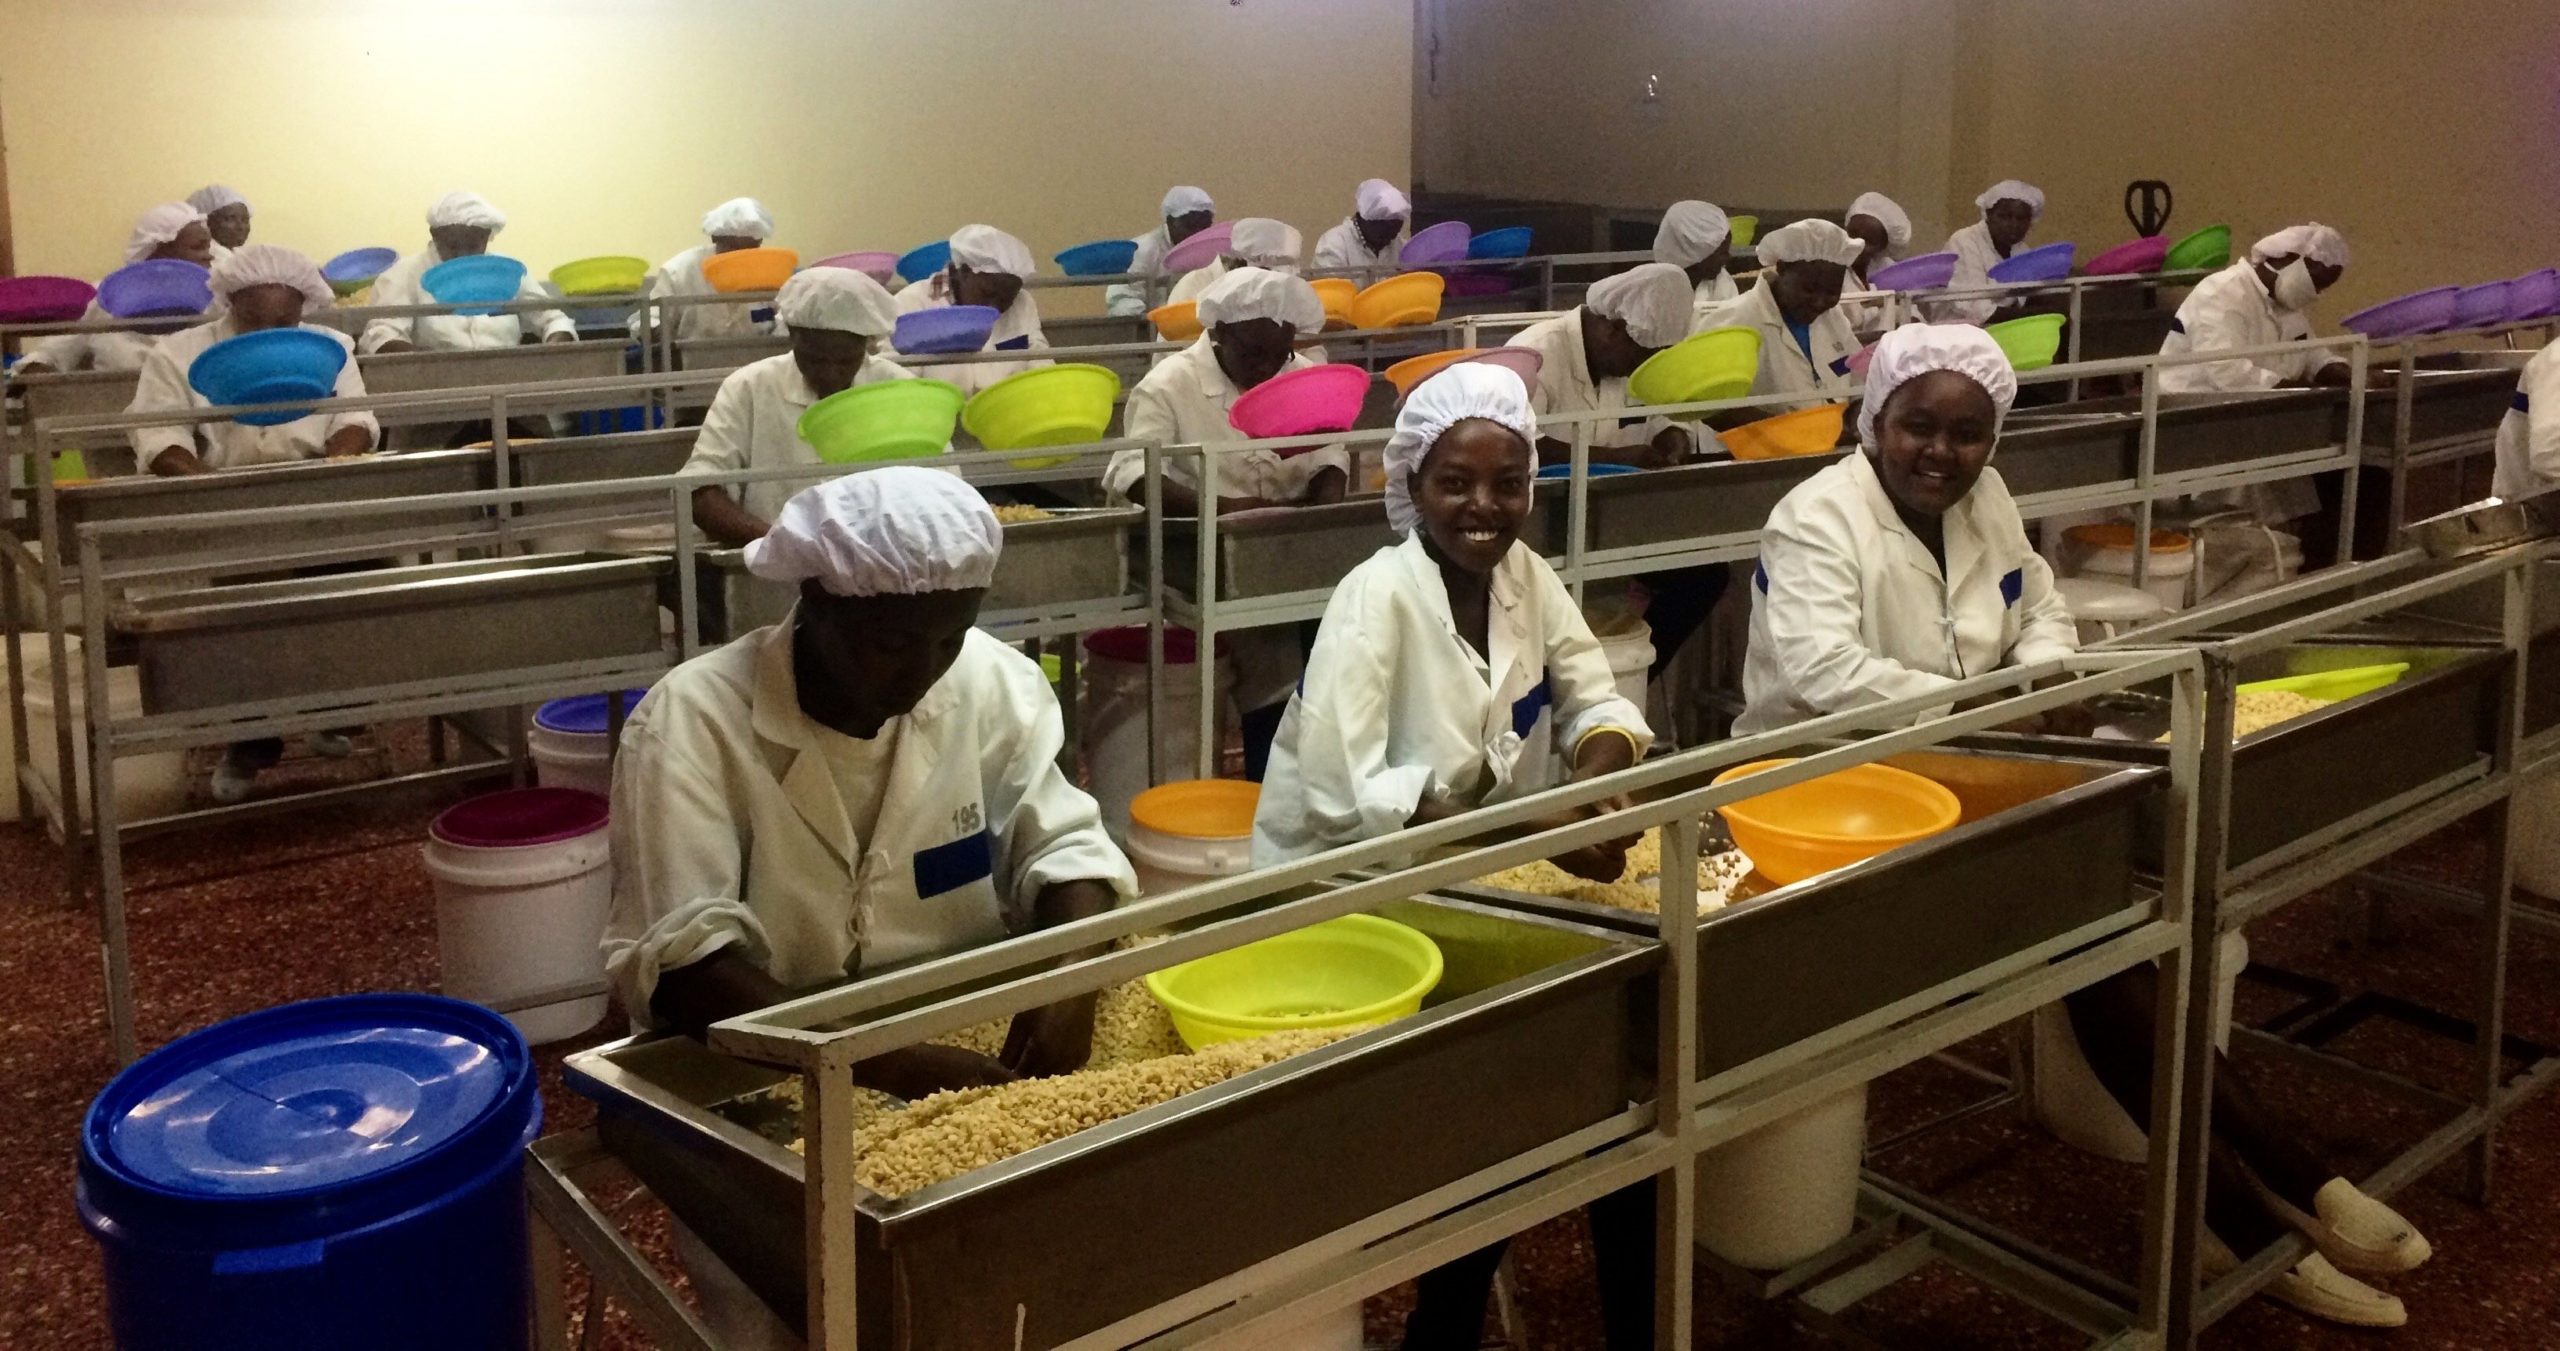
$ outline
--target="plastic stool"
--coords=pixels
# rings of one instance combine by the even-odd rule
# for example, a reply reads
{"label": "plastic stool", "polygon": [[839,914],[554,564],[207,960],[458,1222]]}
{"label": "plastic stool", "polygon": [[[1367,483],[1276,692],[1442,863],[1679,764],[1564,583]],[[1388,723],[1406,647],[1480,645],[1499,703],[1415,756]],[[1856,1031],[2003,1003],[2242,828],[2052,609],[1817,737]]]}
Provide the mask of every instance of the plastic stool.
{"label": "plastic stool", "polygon": [[2083,644],[2110,638],[2135,630],[2166,615],[2170,609],[2157,595],[2128,585],[2085,578],[2060,578],[2054,585],[2078,626]]}

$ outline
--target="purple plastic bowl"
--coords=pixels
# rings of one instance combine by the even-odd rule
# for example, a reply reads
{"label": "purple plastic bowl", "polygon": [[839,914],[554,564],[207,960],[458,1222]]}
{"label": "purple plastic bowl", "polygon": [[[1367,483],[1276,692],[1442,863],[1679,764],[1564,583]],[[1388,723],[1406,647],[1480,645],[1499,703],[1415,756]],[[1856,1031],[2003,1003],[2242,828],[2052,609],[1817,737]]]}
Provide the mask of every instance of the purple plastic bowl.
{"label": "purple plastic bowl", "polygon": [[1398,255],[1400,265],[1409,266],[1461,261],[1467,258],[1472,231],[1464,222],[1449,221],[1427,227],[1412,234],[1403,245]]}
{"label": "purple plastic bowl", "polygon": [[1868,280],[1875,289],[1895,291],[1910,291],[1943,288],[1951,281],[1958,257],[1950,251],[1905,259],[1877,270]]}
{"label": "purple plastic bowl", "polygon": [[2504,324],[2509,311],[2512,282],[2501,280],[2464,287],[2457,297],[2452,327],[2458,329],[2484,328]]}
{"label": "purple plastic bowl", "polygon": [[2444,286],[2424,290],[2383,302],[2347,316],[2342,322],[2347,329],[2377,339],[2422,335],[2443,330],[2452,323],[2461,287]]}
{"label": "purple plastic bowl", "polygon": [[1469,268],[1451,270],[1444,294],[1451,297],[1480,298],[1506,294],[1515,289],[1513,273],[1506,269]]}
{"label": "purple plastic bowl", "polygon": [[201,315],[212,303],[208,269],[181,259],[152,259],[132,264],[108,275],[99,284],[96,299],[100,308],[120,319]]}
{"label": "purple plastic bowl", "polygon": [[37,275],[0,279],[0,323],[19,324],[69,322],[81,319],[97,290],[87,282],[68,277]]}
{"label": "purple plastic bowl", "polygon": [[2142,237],[2111,248],[2091,259],[2084,269],[2085,275],[2098,276],[2145,274],[2161,270],[2172,242],[2164,234]]}
{"label": "purple plastic bowl", "polygon": [[431,837],[446,843],[469,848],[517,848],[556,843],[605,829],[610,818],[607,798],[584,790],[550,787],[497,791],[461,802],[438,815],[430,826]]}
{"label": "purple plastic bowl", "polygon": [[2513,279],[2509,295],[2508,321],[2521,322],[2546,318],[2560,313],[2560,270],[2545,268]]}
{"label": "purple plastic bowl", "polygon": [[1987,274],[1990,281],[1998,283],[2036,282],[2060,280],[2069,276],[2077,246],[2069,242],[2059,242],[2017,253],[1990,267]]}
{"label": "purple plastic bowl", "polygon": [[993,307],[959,305],[916,311],[898,317],[892,335],[892,346],[897,352],[910,355],[963,354],[983,349],[1000,315]]}

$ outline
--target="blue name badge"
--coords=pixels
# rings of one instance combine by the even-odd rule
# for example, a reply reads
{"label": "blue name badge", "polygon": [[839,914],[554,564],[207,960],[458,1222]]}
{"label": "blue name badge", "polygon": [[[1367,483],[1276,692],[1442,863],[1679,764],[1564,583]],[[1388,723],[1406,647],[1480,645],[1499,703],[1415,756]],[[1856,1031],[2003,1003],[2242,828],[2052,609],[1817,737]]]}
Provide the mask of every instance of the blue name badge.
{"label": "blue name badge", "polygon": [[1030,346],[1030,337],[1026,334],[1002,341],[996,344],[994,350],[1007,351],[1015,351],[1028,350]]}
{"label": "blue name badge", "polygon": [[2023,568],[2012,570],[2002,577],[2000,583],[2000,593],[2006,606],[2014,606],[2021,600],[2023,589]]}
{"label": "blue name badge", "polygon": [[1830,368],[1833,374],[1844,377],[1850,375],[1851,371],[1848,357],[1844,356],[1832,362]]}
{"label": "blue name badge", "polygon": [[992,875],[993,852],[991,832],[981,832],[918,852],[913,861],[914,889],[918,898],[930,898],[958,890],[988,878]]}
{"label": "blue name badge", "polygon": [[1551,680],[1543,674],[1538,684],[1513,703],[1511,711],[1511,718],[1514,735],[1525,738],[1535,726],[1541,715],[1552,704],[1552,691]]}

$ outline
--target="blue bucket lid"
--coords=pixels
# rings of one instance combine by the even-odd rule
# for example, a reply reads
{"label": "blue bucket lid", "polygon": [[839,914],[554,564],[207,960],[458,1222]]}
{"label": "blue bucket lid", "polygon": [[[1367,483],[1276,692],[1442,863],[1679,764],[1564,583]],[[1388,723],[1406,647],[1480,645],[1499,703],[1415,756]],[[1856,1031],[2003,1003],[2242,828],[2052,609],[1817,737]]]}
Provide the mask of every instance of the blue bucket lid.
{"label": "blue bucket lid", "polygon": [[[549,731],[574,734],[605,734],[609,729],[608,697],[604,692],[552,700],[541,705],[536,712],[535,725]],[[623,706],[626,717],[636,708],[646,691],[642,688],[623,691]]]}
{"label": "blue bucket lid", "polygon": [[191,1234],[196,1247],[287,1242],[357,1227],[446,1195],[517,1152],[538,1126],[540,1107],[529,1048],[507,1020],[478,1006],[423,993],[346,996],[282,1006],[218,1024],[170,1043],[126,1068],[92,1103],[83,1132],[81,1175],[92,1206],[128,1227],[165,1220]]}

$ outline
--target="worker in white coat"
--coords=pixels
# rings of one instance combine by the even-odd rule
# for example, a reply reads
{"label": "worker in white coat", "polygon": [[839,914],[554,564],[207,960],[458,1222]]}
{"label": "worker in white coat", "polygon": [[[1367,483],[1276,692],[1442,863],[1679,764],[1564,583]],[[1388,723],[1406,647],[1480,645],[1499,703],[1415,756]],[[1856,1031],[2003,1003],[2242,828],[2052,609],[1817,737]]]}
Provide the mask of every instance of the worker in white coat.
{"label": "worker in white coat", "polygon": [[216,261],[250,242],[253,212],[247,199],[233,188],[222,184],[210,184],[189,195],[187,203],[206,218]]}
{"label": "worker in white coat", "polygon": [[[358,350],[366,354],[426,351],[472,350],[515,347],[532,335],[547,343],[575,340],[576,324],[556,308],[481,316],[451,314],[376,318],[368,324],[359,339]],[[452,192],[437,201],[427,213],[429,246],[398,261],[375,281],[369,302],[379,307],[436,304],[422,283],[425,272],[450,259],[487,254],[492,238],[506,227],[506,216],[483,198],[468,192]],[[528,272],[518,291],[517,301],[549,298]]]}
{"label": "worker in white coat", "polygon": [[[944,270],[904,288],[894,296],[898,315],[958,305],[983,305],[1000,313],[981,351],[1041,351],[1050,346],[1042,330],[1038,306],[1023,284],[1036,270],[1030,250],[1020,239],[991,226],[972,223],[950,237],[950,261]],[[971,395],[1012,375],[1051,364],[1046,358],[1004,362],[939,362],[927,364],[924,373],[958,386]]]}
{"label": "worker in white coat", "polygon": [[2545,345],[2529,360],[2519,375],[2516,391],[2496,433],[2492,493],[2507,499],[2560,486],[2560,343]]}
{"label": "worker in white coat", "polygon": [[[2039,188],[2015,179],[1999,182],[1976,197],[1981,219],[1952,233],[1944,248],[1958,256],[1948,287],[1954,291],[1990,286],[1989,269],[2012,255],[2043,213],[2046,198]],[[2004,302],[1988,297],[1934,302],[1932,317],[1941,322],[1983,323],[2016,301]]]}
{"label": "worker in white coat", "polygon": [[[194,360],[216,344],[245,334],[295,328],[324,336],[348,352],[331,392],[334,398],[361,398],[367,392],[344,333],[303,320],[309,312],[329,308],[335,297],[314,263],[294,250],[252,243],[233,252],[213,269],[212,286],[218,299],[219,317],[160,339],[143,364],[129,412],[202,410],[213,405],[187,378]],[[137,464],[147,474],[182,476],[367,453],[379,440],[379,426],[371,412],[317,412],[277,425],[260,427],[229,421],[142,428],[131,433]],[[207,788],[217,803],[245,801],[259,773],[281,761],[285,744],[277,737],[230,744],[212,772]],[[349,729],[314,732],[310,748],[327,758],[343,758],[354,751]]]}
{"label": "worker in white coat", "polygon": [[1697,199],[1676,202],[1664,212],[1652,246],[1653,260],[1683,269],[1693,286],[1693,320],[1689,332],[1704,331],[1708,314],[1738,297],[1738,287],[1728,271],[1733,255],[1728,215],[1715,205]]}
{"label": "worker in white coat", "polygon": [[[1858,425],[1863,452],[1821,471],[1783,499],[1763,533],[1739,734],[1758,734],[1889,701],[1935,696],[1963,679],[2066,656],[2076,649],[2074,626],[1990,461],[2017,385],[1995,340],[1972,326],[1913,324],[1892,331],[1878,344]],[[2277,1126],[2226,1062],[2216,1074],[2207,1266],[2218,1274],[2297,1227],[2320,1249],[2277,1280],[2268,1293],[2316,1316],[2357,1324],[2394,1325],[2406,1318],[2398,1300],[2344,1273],[2337,1263],[2368,1272],[2405,1271],[2428,1257],[2427,1243],[2404,1219],[2360,1191]],[[2070,1029],[2098,1080],[2135,1123],[2150,1120],[2152,975],[2123,973],[2067,999]],[[2085,734],[2088,715],[2066,708],[2020,730]]]}
{"label": "worker in white coat", "polygon": [[1840,305],[1845,276],[1863,246],[1842,227],[1820,219],[1803,219],[1774,230],[1760,240],[1757,253],[1766,266],[1750,291],[1714,311],[1705,327],[1749,327],[1760,334],[1758,366],[1751,392],[1755,395],[1805,395],[1803,401],[1734,412],[1732,419],[1746,421],[1844,399],[1857,380],[1848,363],[1860,345]]}
{"label": "worker in white coat", "polygon": [[[1161,225],[1134,240],[1137,247],[1128,271],[1142,278],[1162,279],[1164,255],[1175,245],[1214,224],[1214,202],[1207,190],[1186,185],[1170,188],[1160,202]],[[1105,287],[1106,313],[1126,317],[1144,316],[1153,306],[1145,282],[1124,282]]]}
{"label": "worker in white coat", "polygon": [[[11,374],[66,373],[87,370],[122,371],[139,370],[160,332],[138,330],[113,330],[57,334],[32,341]],[[206,216],[190,204],[174,203],[153,207],[136,220],[122,254],[127,265],[162,259],[173,259],[210,269],[215,246]],[[117,319],[93,299],[82,316],[82,323],[109,323]]]}
{"label": "worker in white coat", "polygon": [[[1059,771],[1062,717],[1038,665],[974,626],[1001,549],[1002,529],[980,495],[957,475],[896,465],[805,488],[745,556],[754,575],[800,589],[791,617],[681,665],[653,686],[625,727],[613,781],[614,897],[602,945],[609,980],[634,1023],[699,1035],[710,1024],[803,993],[1092,916],[1136,894],[1131,868],[1103,831],[1095,803]],[[1094,1001],[1090,995],[1016,1015],[1001,1056],[927,1044],[890,1051],[854,1066],[855,1082],[903,1098],[1078,1069],[1089,1056]],[[676,1241],[722,1346],[791,1347],[797,1341],[699,1241],[679,1228]]]}
{"label": "worker in white coat", "polygon": [[1226,251],[1204,266],[1185,273],[1169,292],[1168,303],[1197,300],[1212,284],[1232,270],[1248,267],[1292,275],[1299,271],[1303,246],[1301,234],[1293,227],[1275,219],[1252,217],[1234,221]]}
{"label": "worker in white coat", "polygon": [[[1871,190],[1853,199],[1844,216],[1843,227],[1862,244],[1860,257],[1850,265],[1846,286],[1849,291],[1871,291],[1873,274],[1903,257],[1910,244],[1914,228],[1906,212],[1891,198]],[[1855,332],[1873,332],[1882,326],[1885,306],[1881,300],[1844,302],[1844,312]]]}
{"label": "worker in white coat", "polygon": [[[1125,436],[1170,447],[1242,439],[1228,419],[1236,400],[1277,375],[1319,364],[1292,349],[1297,337],[1322,330],[1323,309],[1310,284],[1294,275],[1246,266],[1223,274],[1198,301],[1204,335],[1154,368],[1130,392],[1124,416]],[[1220,639],[1236,671],[1247,779],[1262,782],[1282,712],[1302,673],[1306,638],[1295,625],[1238,631]],[[1290,456],[1266,449],[1221,455],[1215,479],[1220,513],[1339,502],[1348,489],[1350,464],[1345,447],[1333,445]],[[1200,464],[1189,455],[1162,456],[1162,498],[1168,515],[1193,516],[1199,511]],[[1117,451],[1105,471],[1104,487],[1113,503],[1146,501],[1144,451]]]}
{"label": "worker in white coat", "polygon": [[[670,257],[646,276],[642,292],[657,299],[672,296],[700,297],[719,293],[703,273],[703,263],[714,256],[763,246],[776,232],[768,211],[753,197],[736,197],[715,207],[703,216],[700,227],[709,240]],[[752,336],[772,332],[771,317],[759,320],[749,304],[688,304],[677,309],[676,335],[679,341],[709,338]],[[642,313],[664,313],[652,310],[635,313],[628,324],[635,341],[651,337],[642,327]]]}
{"label": "worker in white coat", "polygon": [[[851,387],[917,376],[877,351],[894,326],[894,304],[887,290],[867,275],[844,268],[811,268],[790,278],[775,296],[778,314],[788,329],[791,350],[741,366],[723,379],[681,473],[693,476],[822,464],[820,457],[798,434],[799,419],[818,401]],[[705,535],[722,544],[740,547],[762,537],[808,480],[781,480],[699,487],[693,495],[695,518]]]}
{"label": "worker in white coat", "polygon": [[[1458,363],[1422,382],[1403,406],[1385,452],[1388,517],[1403,539],[1354,568],[1329,600],[1302,691],[1290,702],[1257,811],[1252,852],[1257,867],[1298,859],[1632,766],[1651,739],[1640,710],[1619,695],[1605,656],[1563,583],[1520,534],[1531,507],[1536,426],[1520,376],[1488,363]],[[1652,1186],[1646,1182],[1593,1203],[1608,1348],[1652,1347]],[[1403,1342],[1407,1348],[1476,1347],[1501,1243],[1425,1272]],[[1614,882],[1625,870],[1624,842],[1597,844],[1555,860],[1579,876]],[[1580,809],[1540,827],[1602,817],[1615,802]]]}
{"label": "worker in white coat", "polygon": [[[1318,237],[1313,259],[1315,269],[1391,268],[1398,264],[1401,251],[1401,236],[1412,215],[1412,205],[1404,193],[1386,180],[1373,178],[1362,182],[1356,190],[1354,212]],[[1382,278],[1376,273],[1355,279],[1365,284]]]}

